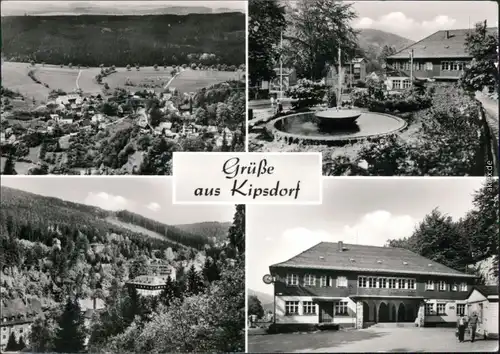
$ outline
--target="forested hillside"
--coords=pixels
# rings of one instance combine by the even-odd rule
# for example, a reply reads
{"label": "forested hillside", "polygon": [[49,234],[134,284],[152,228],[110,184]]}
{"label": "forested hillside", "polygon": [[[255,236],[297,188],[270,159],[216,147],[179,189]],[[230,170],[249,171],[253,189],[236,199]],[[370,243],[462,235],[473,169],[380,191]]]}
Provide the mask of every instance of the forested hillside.
{"label": "forested hillside", "polygon": [[179,225],[175,225],[175,227],[181,230],[194,234],[201,234],[205,235],[210,238],[213,238],[218,241],[225,240],[227,236],[231,223],[209,222],[200,222],[202,223],[185,224]]}
{"label": "forested hillside", "polygon": [[[111,212],[95,207],[42,196],[6,187],[1,187],[1,209],[0,214],[5,221],[0,224],[0,231],[31,242],[39,241],[52,247],[52,240],[58,233],[71,234],[81,231],[87,235],[90,242],[106,242],[106,234],[119,234],[130,238],[134,244],[149,244],[149,248],[154,247],[163,250],[171,246],[174,250],[179,247],[176,243],[201,250],[210,241],[207,235],[191,233],[144,217],[127,211]],[[137,225],[165,236],[163,240],[149,238],[146,234],[131,232],[129,228],[119,226],[106,220],[110,216],[116,217],[124,222]],[[65,239],[60,240],[64,245]]]}
{"label": "forested hillside", "polygon": [[204,63],[208,65],[214,64],[239,65],[245,63],[245,17],[244,13],[232,13],[173,15],[117,16],[84,15],[80,16],[22,16],[2,17],[2,54],[5,59],[11,61],[29,61],[44,62],[50,64],[70,64],[96,67],[102,64],[120,66],[139,64],[143,66],[151,66],[155,64],[179,65],[188,64],[204,53],[216,55],[209,58],[214,63]]}

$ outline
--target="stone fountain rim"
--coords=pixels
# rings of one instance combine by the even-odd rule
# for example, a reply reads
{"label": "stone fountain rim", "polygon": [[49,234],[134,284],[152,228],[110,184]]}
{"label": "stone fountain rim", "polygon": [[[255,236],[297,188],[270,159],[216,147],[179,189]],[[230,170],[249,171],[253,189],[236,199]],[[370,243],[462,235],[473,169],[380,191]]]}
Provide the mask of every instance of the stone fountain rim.
{"label": "stone fountain rim", "polygon": [[364,113],[368,113],[378,115],[382,115],[393,119],[403,123],[402,127],[386,132],[377,134],[357,136],[355,137],[347,137],[343,136],[327,137],[306,136],[284,132],[275,127],[277,122],[283,119],[309,114],[313,114],[316,112],[302,112],[274,118],[266,124],[266,128],[271,131],[272,135],[277,135],[281,137],[295,139],[302,141],[327,142],[345,142],[379,138],[392,135],[401,131],[408,127],[408,123],[404,119],[390,114],[374,112],[361,112]]}

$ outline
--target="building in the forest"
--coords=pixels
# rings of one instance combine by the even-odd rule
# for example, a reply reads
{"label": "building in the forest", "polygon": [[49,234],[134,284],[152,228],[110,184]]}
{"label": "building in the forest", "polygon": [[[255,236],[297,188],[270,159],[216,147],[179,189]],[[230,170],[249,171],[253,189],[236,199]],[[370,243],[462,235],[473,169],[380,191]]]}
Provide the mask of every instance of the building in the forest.
{"label": "building in the forest", "polygon": [[465,312],[468,294],[476,276],[457,271],[405,249],[386,247],[380,247],[322,242],[284,262],[270,266],[271,275],[274,279],[275,311],[276,324],[312,324],[331,323],[346,327],[362,328],[378,322],[407,322],[422,326],[445,325],[455,325],[458,315]]}

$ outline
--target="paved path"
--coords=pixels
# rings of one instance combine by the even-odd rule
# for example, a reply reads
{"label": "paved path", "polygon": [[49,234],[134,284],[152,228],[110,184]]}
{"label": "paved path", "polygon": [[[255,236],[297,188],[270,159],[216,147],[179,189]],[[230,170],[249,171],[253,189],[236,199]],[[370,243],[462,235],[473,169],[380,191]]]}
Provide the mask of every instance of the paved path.
{"label": "paved path", "polygon": [[498,341],[480,339],[473,343],[469,342],[459,343],[456,338],[454,328],[412,328],[372,328],[360,330],[345,330],[334,332],[327,331],[312,333],[297,334],[257,335],[248,337],[249,344],[248,348],[250,352],[339,352],[343,353],[350,352],[458,352],[495,352],[498,348]]}
{"label": "paved path", "polygon": [[82,73],[82,71],[80,68],[79,71],[78,75],[76,79],[76,85],[77,89],[80,89],[79,84],[78,82],[80,77]]}
{"label": "paved path", "polygon": [[491,130],[495,137],[498,142],[499,134],[499,102],[492,99],[486,95],[480,92],[476,92],[476,98],[480,101],[484,108],[486,113],[486,117]]}

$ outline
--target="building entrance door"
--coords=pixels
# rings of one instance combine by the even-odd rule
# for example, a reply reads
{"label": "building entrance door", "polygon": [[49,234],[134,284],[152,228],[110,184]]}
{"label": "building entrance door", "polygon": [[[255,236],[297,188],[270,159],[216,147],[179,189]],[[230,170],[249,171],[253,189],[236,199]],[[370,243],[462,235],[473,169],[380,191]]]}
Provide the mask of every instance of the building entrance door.
{"label": "building entrance door", "polygon": [[320,302],[318,303],[319,311],[319,323],[332,323],[333,321],[333,309],[334,307],[333,302]]}

